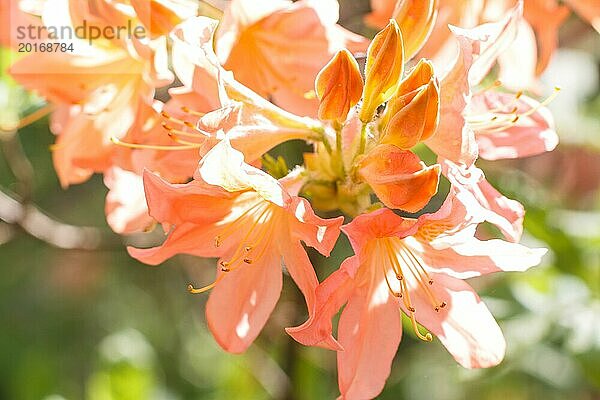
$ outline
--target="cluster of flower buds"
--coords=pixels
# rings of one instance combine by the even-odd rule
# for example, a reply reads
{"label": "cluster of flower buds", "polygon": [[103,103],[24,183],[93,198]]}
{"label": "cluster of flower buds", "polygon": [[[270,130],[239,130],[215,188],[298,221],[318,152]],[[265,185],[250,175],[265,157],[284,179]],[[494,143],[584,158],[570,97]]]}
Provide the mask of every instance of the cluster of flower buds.
{"label": "cluster of flower buds", "polygon": [[[371,41],[337,25],[338,1],[232,0],[224,11],[197,1],[158,0],[37,2],[41,9],[24,12],[20,0],[2,0],[11,7],[10,19],[44,26],[59,19],[65,24],[136,25],[151,33],[143,38],[100,39],[71,54],[44,53],[22,57],[11,66],[12,76],[25,87],[42,95],[53,113],[51,127],[58,140],[52,148],[55,168],[63,187],[83,182],[100,172],[109,190],[106,203],[107,222],[118,233],[140,232],[161,225],[168,235],[161,245],[151,248],[128,248],[130,255],[153,266],[179,253],[218,259],[215,281],[205,287],[188,286],[191,293],[211,292],[205,309],[208,325],[218,343],[227,351],[241,353],[256,339],[274,309],[282,289],[282,265],[305,297],[308,321],[286,331],[301,344],[328,348],[337,352],[340,391],[345,399],[373,398],[382,391],[400,340],[404,313],[414,335],[427,342],[437,337],[459,363],[468,368],[496,366],[504,357],[505,341],[495,319],[465,279],[499,271],[523,271],[540,263],[545,250],[519,245],[525,209],[493,188],[475,163],[478,157],[489,160],[524,157],[552,150],[559,143],[546,105],[557,93],[540,102],[522,93],[539,91],[538,77],[553,49],[549,38],[566,14],[544,6],[544,12],[554,15],[549,25],[536,20],[541,2],[515,1],[513,6],[493,7],[503,12],[495,17],[467,1],[422,0],[374,1],[366,22],[381,29]],[[319,283],[305,245],[328,257],[342,231],[348,237],[353,251],[329,277]],[[303,155],[305,163],[290,169],[285,160],[267,155],[276,145],[292,140],[304,140],[314,150]],[[534,51],[516,59],[515,44],[532,26],[543,51],[538,61]],[[475,231],[484,221],[497,226],[504,238],[480,240]],[[335,339],[331,320],[344,306]],[[428,166],[419,155],[434,153],[437,163]],[[12,32],[2,31],[2,45],[14,43]],[[514,60],[533,69],[515,74]],[[441,179],[449,182],[448,194],[437,193]],[[157,94],[157,89],[169,87],[168,98]],[[173,86],[174,72],[182,86]],[[363,73],[357,59],[365,61]]]}

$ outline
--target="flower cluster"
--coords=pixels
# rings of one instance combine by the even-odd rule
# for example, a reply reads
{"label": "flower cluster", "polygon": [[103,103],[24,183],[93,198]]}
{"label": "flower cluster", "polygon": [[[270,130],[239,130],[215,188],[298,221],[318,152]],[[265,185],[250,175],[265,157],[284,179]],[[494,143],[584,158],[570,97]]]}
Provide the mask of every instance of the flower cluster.
{"label": "flower cluster", "polygon": [[[11,66],[12,77],[47,100],[56,141],[52,151],[55,169],[63,187],[83,182],[100,172],[109,191],[106,200],[106,220],[116,233],[142,232],[162,225],[167,237],[157,248],[128,248],[132,257],[155,266],[179,253],[217,259],[215,280],[205,287],[188,286],[191,293],[211,292],[205,309],[208,326],[222,349],[236,353],[244,352],[258,336],[274,308],[282,290],[282,270],[289,274],[306,299],[307,321],[285,331],[300,343],[337,351],[340,395],[347,399],[373,398],[382,391],[401,338],[403,314],[415,337],[430,342],[436,336],[458,363],[470,369],[498,365],[505,353],[504,337],[490,312],[465,279],[500,271],[523,271],[540,263],[546,249],[532,249],[518,243],[523,231],[524,207],[490,185],[475,161],[525,157],[552,150],[559,142],[547,104],[558,90],[541,102],[531,97],[540,90],[539,78],[556,44],[556,30],[569,11],[553,2],[487,2],[486,10],[470,1],[374,1],[365,22],[382,29],[370,40],[337,25],[339,6],[335,0],[232,0],[224,11],[192,0],[39,1],[37,10],[25,10],[19,0],[3,0],[13,19],[41,26],[50,24],[106,26],[132,24],[150,32],[146,38],[98,39],[73,54],[44,53],[22,57]],[[305,245],[328,257],[342,232],[348,237],[353,251],[329,277],[319,283]],[[313,146],[301,165],[289,168],[285,160],[268,155],[275,145],[299,139]],[[503,237],[483,240],[476,229],[485,222],[496,226]],[[598,9],[572,0],[573,6],[597,22]],[[331,320],[343,307],[335,338]],[[1,44],[10,46],[12,32],[2,31]],[[450,182],[447,194],[437,192],[441,179]],[[436,163],[428,165],[420,157],[432,152]]]}

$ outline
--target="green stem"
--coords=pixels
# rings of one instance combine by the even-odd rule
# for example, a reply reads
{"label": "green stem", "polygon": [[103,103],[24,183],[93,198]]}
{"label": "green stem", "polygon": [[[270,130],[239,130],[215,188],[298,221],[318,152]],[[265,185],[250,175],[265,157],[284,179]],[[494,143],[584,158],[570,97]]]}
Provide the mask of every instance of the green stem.
{"label": "green stem", "polygon": [[358,152],[359,155],[364,153],[366,148],[367,130],[366,131],[367,125],[368,124],[364,123],[363,123],[361,128],[360,139],[359,151]]}

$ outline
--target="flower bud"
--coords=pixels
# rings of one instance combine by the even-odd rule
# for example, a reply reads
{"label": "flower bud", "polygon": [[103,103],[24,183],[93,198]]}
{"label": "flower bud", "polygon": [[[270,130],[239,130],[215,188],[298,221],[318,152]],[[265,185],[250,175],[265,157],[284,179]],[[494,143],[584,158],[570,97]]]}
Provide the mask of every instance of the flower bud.
{"label": "flower bud", "polygon": [[389,102],[385,113],[382,119],[382,136],[381,143],[392,144],[403,149],[409,149],[419,142],[432,136],[436,131],[439,121],[440,105],[439,84],[433,73],[433,68],[429,61],[421,61],[401,84],[397,92]]}
{"label": "flower bud", "polygon": [[420,161],[419,157],[409,151],[402,150],[392,145],[383,144],[375,147],[358,162],[358,174],[363,181],[368,183],[379,199],[388,208],[399,209],[409,212],[417,212],[425,206],[437,191],[441,167],[437,164],[429,167]]}
{"label": "flower bud", "polygon": [[423,47],[433,28],[437,17],[438,7],[438,0],[404,0],[398,1],[392,17],[397,21],[403,36],[405,56],[407,60],[411,59]]}
{"label": "flower bud", "polygon": [[364,123],[369,122],[373,117],[378,106],[390,99],[399,86],[403,71],[404,58],[402,37],[397,23],[392,19],[387,26],[377,34],[368,48],[366,65],[365,70],[366,80],[363,95],[363,103],[360,115],[360,120]]}
{"label": "flower bud", "polygon": [[358,64],[348,50],[340,50],[333,58],[318,74],[316,80],[316,93],[320,101],[318,115],[321,120],[329,120],[341,122],[345,120],[350,109],[357,104],[360,99],[362,94],[363,83]]}

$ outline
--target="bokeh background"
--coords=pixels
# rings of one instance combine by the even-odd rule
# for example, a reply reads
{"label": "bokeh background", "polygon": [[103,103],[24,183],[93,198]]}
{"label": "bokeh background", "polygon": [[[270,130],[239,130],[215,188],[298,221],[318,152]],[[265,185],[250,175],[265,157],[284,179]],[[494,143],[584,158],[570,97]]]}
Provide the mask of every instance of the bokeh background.
{"label": "bokeh background", "polygon": [[[124,244],[147,245],[161,241],[161,233],[123,238],[111,233],[104,220],[104,199],[106,190],[100,177],[64,191],[59,185],[52,166],[50,147],[54,140],[45,118],[14,134],[0,133],[0,400],[268,399],[294,400],[334,398],[337,394],[334,352],[300,346],[284,334],[283,328],[304,321],[299,293],[287,277],[282,298],[262,335],[246,354],[239,356],[223,353],[208,333],[203,311],[207,296],[187,294],[186,283],[212,281],[215,261],[179,256],[158,267],[145,266],[128,257]],[[546,87],[562,86],[561,94],[551,105],[562,142],[554,152],[524,160],[478,164],[501,191],[523,202],[527,210],[525,244],[548,247],[550,251],[540,266],[525,273],[509,273],[472,281],[501,324],[508,343],[507,359],[499,366],[488,370],[467,371],[456,364],[438,341],[422,343],[406,330],[382,399],[506,399],[591,400],[600,398],[600,35],[573,14],[560,31],[560,49],[542,79]],[[3,73],[0,82],[0,119],[33,112],[42,102],[22,91]],[[360,16],[368,11],[368,1],[347,0],[342,3],[342,24],[358,32],[364,31]],[[320,280],[329,275],[351,251],[342,237],[330,260],[311,253]],[[293,142],[273,151],[297,162],[300,145]],[[3,72],[9,54],[1,53]],[[431,157],[421,148],[423,158]]]}

